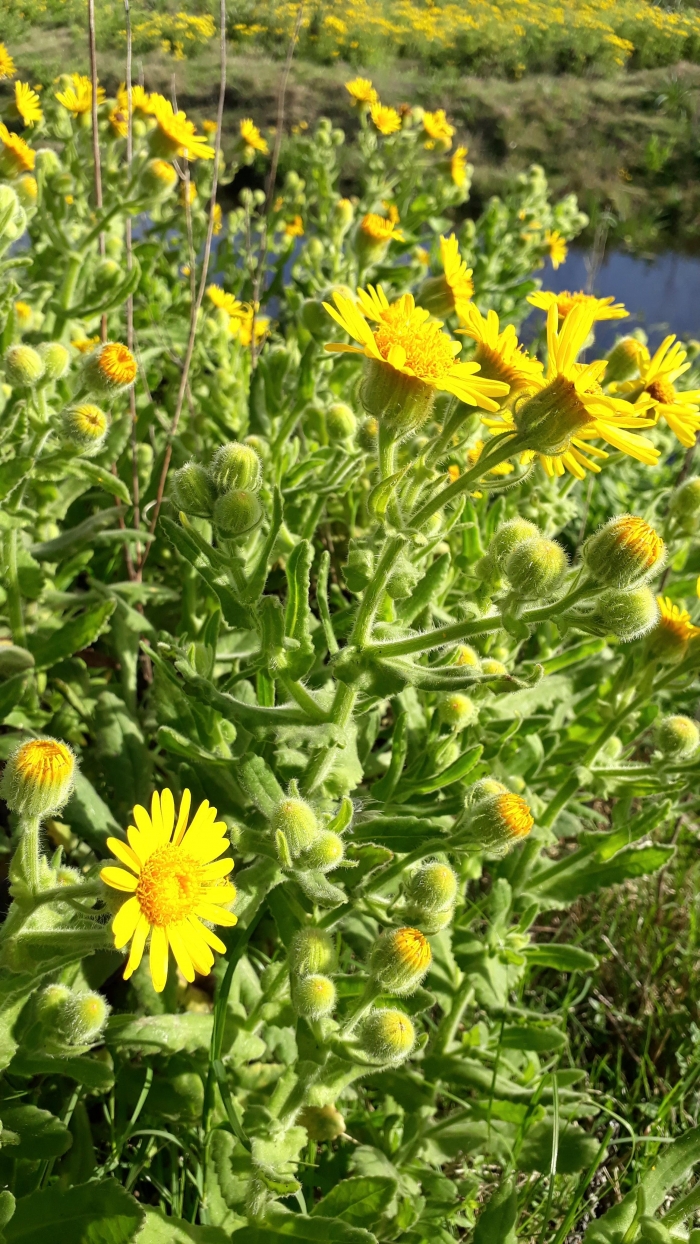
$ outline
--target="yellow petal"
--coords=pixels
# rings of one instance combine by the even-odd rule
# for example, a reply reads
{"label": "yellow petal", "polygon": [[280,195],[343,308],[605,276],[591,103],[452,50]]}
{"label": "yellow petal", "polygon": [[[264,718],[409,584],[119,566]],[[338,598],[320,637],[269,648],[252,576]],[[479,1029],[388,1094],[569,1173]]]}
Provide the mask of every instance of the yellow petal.
{"label": "yellow petal", "polygon": [[195,967],[196,971],[202,975],[208,975],[214,963],[214,955],[204,939],[198,934],[203,926],[195,919],[190,919],[180,926],[184,943]]}
{"label": "yellow petal", "polygon": [[225,954],[227,949],[222,940],[207,926],[203,924],[195,917],[191,917],[190,920],[196,927],[197,932],[211,948],[217,951],[221,954]]}
{"label": "yellow petal", "polygon": [[184,836],[187,826],[191,804],[191,793],[188,788],[183,791],[179,812],[178,819],[172,841],[175,845],[179,844]]}
{"label": "yellow petal", "polygon": [[233,927],[238,921],[238,917],[224,908],[221,908],[210,903],[201,902],[195,910],[195,914],[202,919],[210,922],[228,927]]}
{"label": "yellow petal", "polygon": [[136,805],[133,810],[134,820],[137,828],[142,836],[145,846],[149,849],[149,853],[154,850],[158,844],[158,839],[154,831],[151,818],[145,808],[140,805]]}
{"label": "yellow petal", "polygon": [[132,892],[136,890],[138,882],[136,877],[122,869],[115,867],[107,866],[101,870],[100,875],[101,879],[108,885],[116,889],[127,892]]}
{"label": "yellow petal", "polygon": [[147,837],[134,826],[127,827],[127,837],[131,848],[141,864],[144,864],[152,853],[153,848],[150,835]]}
{"label": "yellow petal", "polygon": [[157,993],[162,992],[166,984],[168,972],[168,942],[165,930],[162,926],[154,926],[151,933],[150,956],[150,970],[154,988]]}
{"label": "yellow petal", "polygon": [[139,966],[141,962],[145,946],[146,940],[150,927],[145,916],[141,915],[132,939],[131,947],[129,957],[123,975],[124,980],[128,980]]}
{"label": "yellow petal", "polygon": [[237,892],[235,886],[228,882],[221,884],[212,883],[202,887],[201,898],[203,902],[228,905],[235,900]]}
{"label": "yellow petal", "polygon": [[127,867],[138,874],[141,870],[141,863],[138,857],[134,851],[122,841],[113,837],[107,839],[106,844],[108,848],[117,859]]}
{"label": "yellow petal", "polygon": [[161,793],[160,801],[161,805],[161,814],[163,825],[163,830],[164,838],[166,842],[170,841],[173,832],[175,810],[172,792],[169,788],[165,788]]}
{"label": "yellow petal", "polygon": [[202,868],[201,873],[203,881],[208,882],[227,876],[233,869],[234,864],[232,859],[229,857],[208,864]]}
{"label": "yellow petal", "polygon": [[135,897],[131,897],[123,905],[113,919],[112,928],[116,949],[122,949],[133,936],[142,914],[138,901]]}
{"label": "yellow petal", "polygon": [[167,927],[167,938],[174,955],[177,964],[182,974],[188,982],[193,982],[195,975],[194,965],[186,948],[180,931],[180,927],[176,925],[171,925]]}

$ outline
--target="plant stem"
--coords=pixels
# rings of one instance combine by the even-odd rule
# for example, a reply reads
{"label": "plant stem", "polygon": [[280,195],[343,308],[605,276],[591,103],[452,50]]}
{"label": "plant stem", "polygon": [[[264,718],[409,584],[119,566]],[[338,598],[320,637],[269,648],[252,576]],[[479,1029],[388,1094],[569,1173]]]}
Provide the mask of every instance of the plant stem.
{"label": "plant stem", "polygon": [[26,647],[26,633],[23,616],[21,595],[18,578],[17,553],[17,528],[11,528],[5,535],[5,585],[7,596],[7,608],[13,642],[22,647]]}
{"label": "plant stem", "polygon": [[441,490],[414,515],[410,521],[411,528],[420,530],[436,512],[471,488],[480,478],[495,466],[526,447],[516,433],[506,433],[498,437],[497,442],[490,451],[483,453],[478,463],[452,483]]}

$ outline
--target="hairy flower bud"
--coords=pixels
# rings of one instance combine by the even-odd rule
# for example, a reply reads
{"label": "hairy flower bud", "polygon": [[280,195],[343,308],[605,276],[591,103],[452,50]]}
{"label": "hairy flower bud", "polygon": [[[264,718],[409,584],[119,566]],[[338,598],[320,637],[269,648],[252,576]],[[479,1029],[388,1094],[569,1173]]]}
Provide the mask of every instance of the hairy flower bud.
{"label": "hairy flower bud", "polygon": [[535,822],[527,802],[519,795],[509,792],[505,792],[486,797],[472,804],[469,815],[467,840],[479,849],[497,857],[503,857],[518,842],[528,836]]}
{"label": "hairy flower bud", "polygon": [[536,525],[523,518],[516,516],[501,525],[494,534],[489,545],[488,552],[491,559],[499,569],[503,569],[510,555],[518,545],[529,539],[541,536],[541,532]]}
{"label": "hairy flower bud", "polygon": [[35,385],[44,375],[44,362],[40,354],[32,346],[18,344],[9,347],[4,356],[4,369],[7,382],[14,387],[29,387]]}
{"label": "hairy flower bud", "polygon": [[493,778],[489,777],[484,777],[473,784],[467,792],[466,799],[466,806],[470,806],[474,804],[490,798],[496,795],[508,793],[508,789],[504,784]]}
{"label": "hairy flower bud", "polygon": [[85,1045],[95,1042],[104,1028],[110,1012],[109,1004],[99,993],[92,991],[71,994],[66,1003],[62,1018],[62,1026],[73,1045]]}
{"label": "hairy flower bud", "polygon": [[360,427],[358,438],[360,446],[365,452],[372,453],[376,452],[377,448],[379,426],[378,421],[375,417],[371,416],[364,420]]}
{"label": "hairy flower bud", "polygon": [[643,348],[642,343],[634,337],[622,337],[614,346],[607,357],[607,366],[605,372],[605,384],[622,382],[633,377],[638,370],[641,355]]}
{"label": "hairy flower bud", "polygon": [[262,508],[256,494],[237,489],[226,493],[218,498],[214,507],[213,516],[214,522],[224,535],[232,538],[244,536],[254,529],[262,519]]}
{"label": "hairy flower bud", "polygon": [[44,342],[37,348],[44,364],[44,377],[49,380],[57,380],[62,378],[68,370],[70,362],[70,354],[66,347],[58,342]]}
{"label": "hairy flower bud", "polygon": [[671,715],[663,718],[658,724],[655,732],[657,745],[666,757],[678,760],[686,760],[696,751],[700,742],[700,730],[696,722],[684,715]]}
{"label": "hairy flower bud", "polygon": [[298,859],[298,866],[303,869],[327,872],[337,867],[342,861],[344,857],[344,841],[339,835],[328,830],[322,830],[310,847],[301,853]]}
{"label": "hairy flower bud", "polygon": [[363,405],[368,413],[373,416],[396,438],[401,438],[422,425],[428,417],[433,407],[436,391],[434,387],[414,376],[403,373],[382,360],[366,357],[364,363],[360,397]]}
{"label": "hairy flower bud", "polygon": [[173,474],[172,481],[172,492],[173,500],[178,509],[192,516],[210,518],[217,498],[214,484],[208,471],[200,464],[191,460]]}
{"label": "hairy flower bud", "polygon": [[538,535],[518,543],[509,555],[505,565],[505,572],[514,591],[520,596],[526,599],[545,599],[553,595],[561,584],[568,567],[566,555],[560,544]]}
{"label": "hairy flower bud", "polygon": [[37,996],[36,1005],[36,1012],[39,1019],[48,1031],[63,1031],[63,1017],[68,1003],[72,995],[71,990],[65,985],[58,983],[52,983],[44,988]]}
{"label": "hairy flower bud", "polygon": [[507,668],[502,661],[492,658],[487,658],[482,661],[481,670],[484,675],[495,677],[502,677],[508,674]]}
{"label": "hairy flower bud", "polygon": [[354,207],[351,201],[346,198],[342,198],[337,201],[332,210],[330,218],[330,227],[332,235],[336,243],[340,242],[351,226],[354,219]]}
{"label": "hairy flower bud", "polygon": [[11,810],[24,817],[47,817],[56,813],[66,804],[73,790],[75,771],[75,758],[69,747],[64,743],[52,738],[41,738],[22,743],[12,753],[7,762],[0,787],[0,792]]}
{"label": "hairy flower bud", "polygon": [[370,959],[369,970],[370,976],[381,990],[395,995],[407,995],[415,992],[428,970],[432,960],[431,949],[424,935],[415,928],[406,927],[385,932],[374,945]]}
{"label": "hairy flower bud", "polygon": [[333,938],[326,930],[314,927],[307,927],[299,930],[293,937],[288,956],[291,970],[300,976],[314,975],[332,970],[335,963],[335,948]]}
{"label": "hairy flower bud", "polygon": [[261,463],[258,455],[251,445],[238,442],[231,442],[221,446],[214,455],[210,468],[210,474],[215,486],[220,493],[225,493],[231,490],[242,490],[253,493],[259,489],[261,482]]}
{"label": "hairy flower bud", "polygon": [[346,1132],[346,1126],[344,1118],[334,1105],[328,1105],[321,1107],[307,1106],[300,1112],[297,1122],[306,1129],[310,1140],[318,1142],[327,1142],[335,1140]]}
{"label": "hairy flower bud", "polygon": [[651,525],[641,518],[631,515],[623,515],[610,520],[595,534],[587,540],[583,550],[583,560],[589,571],[598,582],[607,586],[625,588],[650,577],[660,569],[665,557],[665,543]]}
{"label": "hairy flower bud", "polygon": [[345,402],[331,403],[326,412],[326,426],[329,438],[333,442],[346,440],[354,436],[357,429],[357,422],[354,412]]}
{"label": "hairy flower bud", "polygon": [[391,1008],[375,1008],[364,1020],[359,1028],[358,1039],[361,1048],[372,1059],[382,1063],[399,1063],[409,1056],[415,1044],[416,1036],[412,1020],[402,1011]]}
{"label": "hairy flower bud", "polygon": [[292,991],[292,1000],[297,1013],[305,1018],[312,1020],[317,1020],[329,1015],[333,1011],[336,1001],[336,991],[333,982],[329,977],[319,974],[314,974],[300,978],[294,983]]}
{"label": "hairy flower bud", "polygon": [[97,406],[91,403],[81,403],[77,405],[65,408],[61,414],[62,435],[85,454],[97,453],[103,443],[109,427],[109,416]]}
{"label": "hairy flower bud", "polygon": [[439,720],[452,728],[455,732],[459,732],[476,720],[477,711],[474,702],[466,695],[459,692],[443,693],[438,702],[437,709]]}
{"label": "hairy flower bud", "polygon": [[279,803],[272,816],[272,833],[283,832],[293,860],[297,858],[302,852],[309,848],[319,835],[320,830],[316,816],[310,805],[300,798],[288,797]]}
{"label": "hairy flower bud", "polygon": [[474,667],[477,671],[481,662],[478,654],[472,646],[465,644],[458,644],[454,651],[454,665],[465,667]]}
{"label": "hairy flower bud", "polygon": [[659,617],[659,608],[653,593],[645,584],[636,588],[625,590],[609,589],[598,596],[595,614],[609,631],[623,641],[629,641],[639,637],[654,627]]}
{"label": "hairy flower bud", "polygon": [[158,158],[154,158],[149,160],[141,171],[140,184],[142,190],[152,204],[162,202],[171,195],[178,183],[178,175],[173,165],[168,161]]}
{"label": "hairy flower bud", "polygon": [[111,397],[130,388],[134,383],[137,372],[136,358],[126,346],[118,342],[106,342],[86,356],[83,375],[85,386],[92,392],[107,397]]}
{"label": "hairy flower bud", "polygon": [[429,913],[443,912],[453,907],[457,894],[457,877],[449,865],[433,860],[422,865],[409,879],[405,888],[406,899],[416,908]]}

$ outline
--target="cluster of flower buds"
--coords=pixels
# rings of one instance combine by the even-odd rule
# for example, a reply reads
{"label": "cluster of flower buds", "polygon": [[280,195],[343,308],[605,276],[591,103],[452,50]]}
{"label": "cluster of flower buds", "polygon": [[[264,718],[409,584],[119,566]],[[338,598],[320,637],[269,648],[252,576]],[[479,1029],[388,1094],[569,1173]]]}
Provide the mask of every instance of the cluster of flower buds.
{"label": "cluster of flower buds", "polygon": [[415,921],[426,934],[435,934],[449,924],[452,919],[458,890],[457,879],[453,870],[448,864],[436,861],[429,861],[423,863],[408,879],[404,887],[404,897],[406,905],[406,914],[409,920]]}
{"label": "cluster of flower buds", "polygon": [[173,474],[173,498],[177,507],[191,516],[211,519],[223,537],[237,541],[247,536],[259,526],[264,514],[257,494],[262,484],[262,463],[256,450],[250,443],[230,442],[221,446],[216,452],[208,469],[192,460]]}
{"label": "cluster of flower buds", "polygon": [[293,939],[288,956],[293,1004],[298,1014],[311,1021],[317,1021],[327,1017],[332,1013],[336,1002],[336,992],[334,984],[328,973],[335,968],[335,950],[333,940],[325,930],[313,927],[307,927],[299,930]]}
{"label": "cluster of flower buds", "polygon": [[94,1044],[103,1032],[110,1010],[109,1005],[99,993],[90,990],[74,992],[63,984],[57,983],[48,986],[39,994],[36,1005],[37,1017],[43,1028],[46,1040],[53,1045],[82,1047]]}
{"label": "cluster of flower buds", "polygon": [[341,835],[321,825],[313,808],[299,796],[296,785],[293,781],[290,785],[290,794],[277,805],[271,819],[271,826],[279,859],[283,866],[324,873],[338,867],[344,857],[345,847]]}
{"label": "cluster of flower buds", "polygon": [[520,601],[550,599],[561,586],[568,568],[568,562],[564,550],[557,542],[547,539],[533,523],[517,515],[501,525],[492,538],[486,555],[477,563],[476,572],[490,591],[500,589],[504,578],[509,582],[514,597]]}

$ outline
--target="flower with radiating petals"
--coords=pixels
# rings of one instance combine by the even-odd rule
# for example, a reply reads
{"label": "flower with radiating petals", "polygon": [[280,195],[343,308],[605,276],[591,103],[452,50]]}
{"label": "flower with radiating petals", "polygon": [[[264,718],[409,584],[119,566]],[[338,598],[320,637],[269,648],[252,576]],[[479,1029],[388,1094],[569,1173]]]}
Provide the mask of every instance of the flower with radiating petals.
{"label": "flower with radiating petals", "polygon": [[556,306],[560,320],[564,319],[575,306],[582,305],[594,312],[594,321],[616,320],[627,317],[629,313],[622,303],[615,302],[614,296],[599,298],[581,291],[571,292],[567,290],[556,293],[549,291],[540,290],[529,295],[527,300],[531,305],[547,312],[552,305]]}
{"label": "flower with radiating petals", "polygon": [[31,126],[42,121],[43,114],[38,93],[31,88],[28,83],[15,82],[14,112],[22,119],[24,126]]}
{"label": "flower with radiating petals", "polygon": [[[90,112],[92,105],[92,83],[89,77],[75,73],[70,75],[72,85],[56,93],[56,99],[65,109],[77,117]],[[103,103],[106,93],[102,87],[98,87],[97,99],[99,103]]]}
{"label": "flower with radiating petals", "polygon": [[15,176],[19,174],[33,171],[35,163],[35,152],[20,136],[9,131],[4,124],[0,122],[0,175]]}
{"label": "flower with radiating petals", "polygon": [[515,327],[509,324],[499,332],[499,319],[495,311],[490,310],[485,318],[474,303],[470,302],[458,312],[464,327],[456,331],[473,339],[476,343],[475,359],[479,362],[483,376],[504,381],[510,386],[509,401],[528,390],[538,388],[542,381],[543,365],[539,360],[530,356],[519,343]]}
{"label": "flower with radiating petals", "polygon": [[16,71],[14,62],[12,57],[3,43],[0,43],[0,80],[14,76]]}
{"label": "flower with radiating petals", "polygon": [[208,145],[203,137],[197,134],[194,123],[188,119],[184,111],[175,112],[170,101],[155,92],[149,99],[149,110],[156,122],[156,127],[151,136],[151,143],[154,154],[170,158],[177,156],[193,160],[197,158],[213,159],[215,154],[214,149]]}
{"label": "flower with radiating petals", "polygon": [[401,118],[398,112],[393,108],[378,102],[370,106],[370,116],[373,123],[379,132],[385,136],[389,136],[397,132],[401,129]]}
{"label": "flower with radiating petals", "polygon": [[379,102],[379,98],[377,92],[373,86],[371,80],[362,77],[358,77],[345,83],[345,88],[350,95],[354,103],[360,103],[372,105]]}
{"label": "flower with radiating petals", "polygon": [[431,147],[438,143],[444,151],[449,150],[455,131],[454,127],[448,122],[444,109],[439,109],[434,112],[425,111],[422,118],[424,130],[429,136],[429,142],[424,145]]}
{"label": "flower with radiating petals", "polygon": [[450,173],[452,180],[457,187],[462,188],[466,185],[468,165],[467,160],[468,148],[465,146],[460,146],[455,149],[450,161]]}
{"label": "flower with radiating petals", "polygon": [[545,234],[545,243],[548,249],[552,267],[556,270],[566,259],[568,252],[568,248],[565,240],[558,230],[548,230]]}
{"label": "flower with radiating petals", "polygon": [[670,334],[662,342],[654,354],[650,356],[648,349],[640,343],[637,356],[640,379],[626,382],[614,387],[615,391],[632,399],[651,399],[656,416],[663,418],[682,444],[690,449],[695,443],[697,434],[700,429],[700,389],[679,391],[675,387],[675,381],[691,367],[691,363],[687,362],[687,350]]}
{"label": "flower with radiating petals", "polygon": [[252,151],[265,155],[269,153],[269,149],[267,141],[263,138],[258,128],[254,123],[251,118],[246,118],[240,121],[240,135],[246,147]]}

